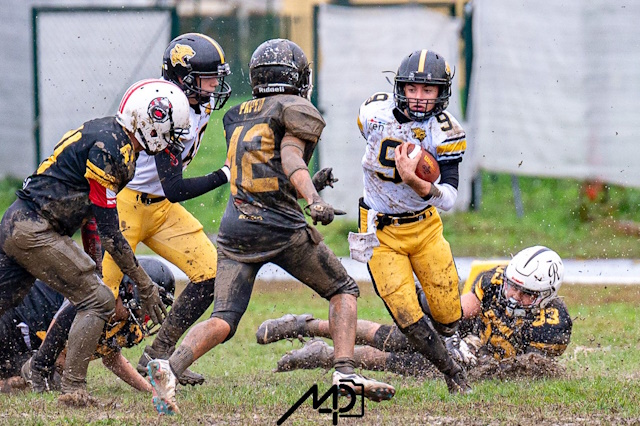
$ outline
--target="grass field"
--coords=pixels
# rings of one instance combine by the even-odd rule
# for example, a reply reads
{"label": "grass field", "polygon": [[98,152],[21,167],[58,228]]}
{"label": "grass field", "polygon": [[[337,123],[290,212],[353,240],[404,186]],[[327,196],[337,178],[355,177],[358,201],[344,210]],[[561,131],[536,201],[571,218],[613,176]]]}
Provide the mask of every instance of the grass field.
{"label": "grass field", "polygon": [[[640,423],[640,335],[638,305],[640,301],[640,289],[635,286],[564,286],[559,293],[565,298],[574,322],[572,341],[560,361],[568,373],[561,379],[499,381],[493,380],[473,382],[474,392],[471,396],[450,396],[443,380],[419,379],[378,372],[364,372],[369,376],[387,381],[398,388],[394,400],[377,404],[366,400],[364,418],[339,419],[339,424],[363,425],[476,424],[512,424],[525,425],[558,424],[584,425],[635,424]],[[89,389],[104,405],[94,408],[71,409],[58,406],[55,394],[39,395],[19,393],[0,397],[0,424],[144,425],[151,424],[214,425],[273,424],[316,382],[322,394],[329,388],[331,375],[323,370],[272,373],[277,361],[286,351],[301,347],[301,343],[285,341],[263,346],[255,344],[255,330],[263,320],[291,312],[309,312],[322,319],[327,317],[327,304],[300,285],[291,282],[268,286],[260,282],[234,339],[218,347],[195,363],[193,369],[206,375],[207,381],[202,387],[179,387],[178,400],[183,414],[175,417],[157,417],[148,396],[131,389],[95,361],[90,368]],[[389,323],[388,314],[367,283],[360,283],[363,295],[359,303],[359,317]],[[283,424],[300,425],[331,425],[330,415],[317,413],[308,400]],[[132,362],[136,362],[142,350],[141,346],[123,352]]]}
{"label": "grass field", "polygon": [[[528,382],[487,380],[474,383],[475,394],[462,397],[449,396],[442,380],[427,380],[382,373],[366,373],[373,377],[386,380],[397,387],[398,393],[392,401],[379,404],[367,402],[365,418],[340,419],[338,424],[465,424],[517,424],[521,425],[556,424],[640,424],[640,334],[639,319],[640,287],[580,286],[574,285],[561,288],[574,320],[574,335],[566,354],[559,359],[567,371],[566,378]],[[285,342],[264,346],[255,344],[254,332],[262,321],[288,313],[309,312],[326,319],[328,304],[297,284],[282,283],[271,289],[259,284],[235,338],[199,360],[193,368],[207,376],[206,385],[196,388],[180,388],[178,399],[184,415],[173,418],[157,418],[148,396],[132,390],[95,362],[90,369],[89,388],[102,402],[101,408],[71,409],[56,405],[56,395],[4,394],[0,397],[0,424],[93,424],[97,425],[198,424],[272,424],[316,382],[323,393],[330,386],[330,374],[323,371],[302,371],[290,373],[271,373],[278,359],[288,350],[301,347],[300,342]],[[445,234],[456,256],[505,257],[528,245],[547,244],[566,258],[640,258],[640,190],[611,187],[597,190],[593,200],[586,198],[582,182],[531,177],[519,178],[525,215],[518,217],[515,212],[510,176],[483,172],[483,203],[477,211],[443,215]],[[225,148],[220,129],[221,113],[213,116],[201,152],[186,173],[191,177],[215,171],[223,163]],[[229,192],[226,186],[184,204],[203,224],[207,233],[214,236]],[[363,295],[359,303],[359,317],[389,323],[388,314],[367,283],[360,283]],[[329,245],[341,256],[347,255],[346,234],[356,228],[355,222],[338,220],[327,227],[320,227]],[[285,424],[312,425],[331,424],[330,416],[314,411],[307,401]],[[0,180],[0,213],[13,201],[20,179]],[[124,351],[127,357],[135,363],[143,349],[139,347]]]}

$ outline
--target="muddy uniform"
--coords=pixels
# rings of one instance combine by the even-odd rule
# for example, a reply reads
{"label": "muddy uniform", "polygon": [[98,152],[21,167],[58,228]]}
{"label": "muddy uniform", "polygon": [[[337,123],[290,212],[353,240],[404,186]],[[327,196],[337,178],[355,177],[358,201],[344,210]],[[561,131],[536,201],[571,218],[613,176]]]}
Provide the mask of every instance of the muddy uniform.
{"label": "muddy uniform", "polygon": [[68,359],[69,373],[63,379],[63,389],[77,388],[84,383],[88,361],[86,351],[92,351],[93,339],[97,341],[104,322],[108,320],[115,306],[115,298],[97,275],[95,262],[70,238],[88,218],[95,216],[103,246],[117,257],[118,262],[128,275],[143,279],[131,248],[119,232],[115,195],[133,178],[136,156],[132,142],[114,116],[87,121],[80,128],[66,133],[56,146],[52,155],[41,163],[36,172],[25,180],[23,188],[17,192],[18,198],[4,214],[0,228],[0,313],[13,306],[17,306],[28,293],[37,277],[69,299],[77,307],[78,313],[69,338],[70,344]]}
{"label": "muddy uniform", "polygon": [[[91,120],[78,129],[68,132],[56,146],[53,155],[41,163],[36,172],[25,180],[23,188],[17,192],[18,200],[9,207],[2,220],[0,263],[2,308],[17,305],[29,290],[36,276],[63,293],[76,305],[86,303],[86,297],[102,284],[94,274],[95,264],[90,258],[70,237],[82,224],[99,210],[98,224],[102,225],[101,235],[105,247],[122,249],[118,235],[110,234],[102,235],[105,230],[117,229],[116,194],[133,177],[135,165],[135,154],[131,141],[114,117]],[[70,285],[80,280],[82,285]]]}
{"label": "muddy uniform", "polygon": [[303,158],[308,164],[325,124],[319,112],[308,100],[296,95],[276,95],[247,101],[229,110],[223,120],[228,149],[228,156],[231,160],[231,196],[223,216],[217,241],[219,250],[218,281],[216,285],[213,317],[221,318],[231,325],[230,338],[248,305],[255,278],[261,266],[268,262],[277,264],[327,300],[337,293],[358,294],[357,286],[336,257],[322,241],[322,237],[316,229],[308,225],[298,202],[297,192],[283,171],[280,152],[281,142],[286,132],[306,142]]}
{"label": "muddy uniform", "polygon": [[[417,299],[414,283],[414,272],[424,289],[436,328],[455,324],[462,317],[458,287],[458,275],[449,244],[444,238],[442,222],[435,207],[449,210],[457,197],[458,167],[466,148],[465,132],[451,114],[444,111],[423,121],[412,121],[397,110],[393,93],[376,93],[361,105],[357,122],[360,130],[367,143],[362,162],[364,181],[364,197],[360,201],[359,232],[367,232],[367,215],[376,214],[377,233],[381,246],[373,248],[373,256],[367,265],[377,294],[381,297],[396,323],[403,330],[416,323],[424,316]],[[433,154],[440,166],[442,179],[436,184],[441,195],[437,197],[421,197],[401,179],[395,167],[394,149],[404,142],[420,146]]]}
{"label": "muddy uniform", "polygon": [[125,320],[106,324],[104,332],[99,341],[94,358],[103,357],[115,352],[120,352],[122,348],[130,348],[140,343],[146,336],[139,324],[130,316]]}
{"label": "muddy uniform", "polygon": [[45,285],[42,281],[37,280],[20,305],[5,312],[0,321],[0,362],[0,378],[6,378],[19,375],[21,366],[32,354],[32,350],[38,348],[51,321],[64,299],[62,295]]}
{"label": "muddy uniform", "polygon": [[572,322],[565,303],[561,298],[555,298],[543,309],[527,311],[526,317],[514,317],[507,314],[505,310],[505,304],[500,301],[500,293],[502,285],[504,266],[499,266],[491,270],[480,274],[473,284],[472,290],[481,303],[481,314],[475,318],[463,321],[461,328],[461,334],[472,333],[480,337],[483,345],[481,351],[492,354],[496,359],[508,358],[530,352],[537,352],[550,356],[559,356],[564,352],[570,340],[572,328]]}
{"label": "muddy uniform", "polygon": [[[189,109],[191,126],[188,133],[179,137],[185,148],[181,151],[172,148],[153,156],[141,152],[136,162],[136,169],[134,178],[118,196],[118,211],[121,222],[122,233],[134,250],[141,241],[155,252],[175,265],[185,273],[191,282],[198,283],[216,278],[217,249],[204,232],[201,223],[179,203],[198,196],[227,183],[226,175],[220,170],[201,177],[183,178],[183,172],[196,155],[212,111],[207,107],[198,105]],[[104,258],[104,282],[117,296],[119,284],[124,273],[118,268],[111,255],[107,253]]]}

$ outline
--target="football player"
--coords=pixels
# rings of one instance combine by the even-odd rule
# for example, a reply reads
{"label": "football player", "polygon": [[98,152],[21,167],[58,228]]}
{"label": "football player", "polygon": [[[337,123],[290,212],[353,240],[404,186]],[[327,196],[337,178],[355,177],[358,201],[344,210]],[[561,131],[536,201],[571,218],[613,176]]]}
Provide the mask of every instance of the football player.
{"label": "football player", "polygon": [[[361,235],[369,234],[372,238],[368,259],[368,267],[376,292],[383,300],[394,321],[410,342],[444,374],[450,393],[471,393],[462,368],[451,358],[438,334],[451,337],[455,332],[461,317],[461,307],[458,286],[458,275],[450,247],[443,235],[442,221],[436,209],[451,210],[456,198],[459,176],[458,167],[466,148],[465,133],[456,119],[446,110],[451,92],[452,73],[445,59],[436,52],[424,49],[412,52],[402,60],[395,77],[394,93],[375,93],[361,105],[357,122],[361,132],[367,142],[362,164],[364,175],[364,197],[360,199],[359,231]],[[407,154],[409,144],[421,146],[435,157],[441,170],[440,182],[432,183],[418,178],[415,171],[420,156],[410,158]],[[424,290],[431,310],[430,315],[425,315],[420,306],[414,284],[414,272]]]}
{"label": "football player", "polygon": [[101,242],[120,267],[137,285],[143,310],[157,324],[163,321],[166,310],[156,287],[137,261],[131,248],[120,232],[115,195],[133,178],[137,153],[144,151],[151,155],[179,142],[176,135],[189,128],[188,100],[180,88],[169,82],[153,79],[136,82],[124,94],[116,116],[101,118],[85,122],[80,127],[65,134],[50,157],[45,159],[17,192],[18,199],[5,211],[0,227],[0,314],[21,303],[37,277],[71,301],[78,309],[69,334],[69,346],[61,386],[62,394],[77,394],[80,399],[89,399],[86,389],[86,375],[89,360],[96,348],[105,323],[114,311],[115,297],[96,272],[95,262],[70,238],[86,219],[95,217]]}
{"label": "football player", "polygon": [[172,413],[178,411],[175,398],[175,381],[190,364],[219,344],[232,338],[248,305],[256,276],[261,267],[270,262],[277,264],[330,302],[330,327],[336,346],[333,380],[337,385],[343,379],[363,386],[365,397],[378,401],[392,398],[395,392],[393,387],[355,374],[353,356],[357,307],[358,287],[337,258],[322,241],[322,237],[315,227],[308,225],[297,199],[302,198],[308,203],[305,209],[315,223],[326,225],[332,222],[337,211],[319,196],[307,167],[325,124],[321,115],[309,100],[312,87],[310,66],[304,53],[297,44],[285,39],[272,39],[263,43],[254,52],[249,63],[250,79],[254,98],[230,109],[223,118],[231,168],[231,196],[223,216],[217,240],[219,252],[214,308],[211,318],[194,326],[168,360],[153,360],[148,365],[151,381],[158,395],[154,402],[158,411]]}
{"label": "football player", "polygon": [[[460,325],[460,333],[448,338],[445,342],[447,349],[458,362],[468,367],[487,359],[501,360],[534,352],[551,358],[563,354],[570,340],[572,329],[572,321],[565,303],[556,295],[562,283],[564,271],[562,260],[554,251],[542,246],[534,246],[521,251],[507,264],[497,266],[484,271],[473,281],[471,291],[462,295],[463,318]],[[422,356],[397,327],[358,320],[356,343],[367,346],[356,348],[356,359],[359,366],[367,369],[391,371],[400,374],[420,374],[431,369],[431,363]],[[308,315],[286,315],[282,318],[264,321],[256,333],[258,343],[265,344],[288,338],[305,337],[318,337],[331,338],[326,321],[318,320]],[[314,368],[326,366],[332,356],[332,349],[323,340],[310,340],[303,348],[289,353],[278,362],[278,371],[287,371],[298,368]],[[425,312],[430,312],[424,295],[419,285],[417,289]]]}
{"label": "football player", "polygon": [[[146,375],[146,363],[153,358],[168,358],[182,334],[200,317],[212,302],[217,258],[216,248],[206,235],[200,222],[179,203],[203,194],[226,183],[229,174],[227,165],[205,177],[183,178],[183,171],[196,155],[212,110],[220,109],[230,96],[231,88],[224,80],[231,72],[223,50],[215,40],[203,34],[189,33],[176,37],[166,48],[163,57],[163,79],[179,86],[187,96],[190,128],[179,135],[179,142],[154,155],[143,152],[137,157],[134,179],[118,194],[118,210],[122,233],[134,252],[141,241],[161,256],[180,268],[189,277],[190,282],[177,300],[152,345],[145,348],[137,368],[141,374]],[[63,348],[69,330],[61,326],[49,333],[40,349],[33,357],[32,368],[35,382],[45,378],[47,366],[51,363],[46,354],[59,353]],[[108,252],[103,261],[104,282],[116,296],[123,272]],[[90,223],[82,229],[85,250],[90,253],[101,252]],[[181,383],[194,385],[204,383],[204,376],[186,370],[179,378]],[[70,304],[57,315],[61,325],[68,325],[75,314],[75,308]]]}
{"label": "football player", "polygon": [[[41,280],[36,280],[30,292],[20,305],[6,312],[0,320],[0,340],[4,349],[0,355],[0,378],[5,379],[22,375],[25,382],[36,392],[52,390],[59,386],[59,380],[54,379],[55,372],[65,363],[58,353],[50,355],[49,373],[44,387],[38,387],[39,383],[33,383],[29,361],[34,349],[38,347],[47,331],[59,325],[57,320],[56,311],[64,304],[68,304],[64,297],[47,286]],[[136,371],[120,353],[121,348],[134,346],[150,333],[140,311],[140,299],[134,282],[126,274],[121,282],[114,315],[107,324],[101,337],[94,357],[101,357],[105,365],[123,380],[139,390],[151,391],[150,385]],[[175,289],[175,280],[169,268],[156,259],[143,258],[138,261],[156,285],[166,307],[172,305]]]}
{"label": "football player", "polygon": [[[170,357],[178,340],[187,329],[200,318],[213,301],[214,283],[216,275],[217,255],[215,246],[205,233],[201,223],[179,203],[201,195],[229,182],[229,169],[227,164],[205,176],[185,178],[183,172],[197,154],[212,111],[222,108],[231,94],[231,88],[224,78],[231,72],[225,53],[217,41],[203,34],[187,33],[174,38],[165,49],[162,68],[163,78],[180,86],[189,99],[190,131],[180,137],[181,144],[156,156],[140,155],[136,163],[136,175],[118,197],[118,207],[123,235],[134,249],[141,242],[183,271],[189,279],[189,283],[177,299],[151,346],[146,347],[137,366],[139,373],[146,375],[146,365],[149,359]],[[114,262],[111,256],[105,255],[104,262],[105,283],[115,291],[123,273]],[[186,370],[179,378],[181,385],[204,383],[204,376]]]}

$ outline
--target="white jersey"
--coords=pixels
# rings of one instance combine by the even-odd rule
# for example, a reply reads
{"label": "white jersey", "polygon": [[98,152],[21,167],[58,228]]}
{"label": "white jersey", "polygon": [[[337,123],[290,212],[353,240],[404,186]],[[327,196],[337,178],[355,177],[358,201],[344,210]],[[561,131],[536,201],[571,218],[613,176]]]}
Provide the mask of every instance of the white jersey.
{"label": "white jersey", "polygon": [[[158,174],[156,167],[155,158],[141,151],[136,162],[136,168],[134,177],[127,187],[133,190],[157,196],[165,196]],[[180,139],[185,147],[181,154],[183,162],[183,170],[185,169],[198,152],[203,134],[209,120],[211,112],[209,107],[200,106],[200,113],[196,113],[193,108],[190,108],[190,126],[189,133],[180,137]]]}
{"label": "white jersey", "polygon": [[358,123],[361,133],[367,141],[366,151],[362,159],[364,186],[364,201],[371,208],[381,213],[392,214],[421,211],[430,205],[440,207],[452,205],[458,191],[449,184],[437,184],[443,193],[454,199],[431,199],[426,201],[409,186],[403,182],[395,166],[395,148],[402,143],[410,143],[420,146],[431,153],[439,161],[461,161],[466,148],[466,137],[464,131],[456,119],[449,113],[445,111],[422,122],[416,121],[398,122],[393,112],[396,106],[393,93],[376,93],[361,105],[358,118]]}

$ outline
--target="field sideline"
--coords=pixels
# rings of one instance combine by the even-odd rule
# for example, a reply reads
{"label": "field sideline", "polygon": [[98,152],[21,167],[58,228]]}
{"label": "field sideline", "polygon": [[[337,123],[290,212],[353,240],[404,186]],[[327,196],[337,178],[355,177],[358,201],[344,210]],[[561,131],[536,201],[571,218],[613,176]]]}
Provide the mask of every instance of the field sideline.
{"label": "field sideline", "polygon": [[[638,308],[640,301],[640,286],[570,285],[561,288],[560,293],[568,304],[574,323],[574,332],[568,350],[559,360],[568,372],[564,378],[532,381],[478,381],[473,383],[475,394],[463,397],[448,395],[444,381],[397,376],[391,373],[365,372],[368,376],[386,380],[397,387],[398,393],[392,401],[378,404],[366,401],[364,418],[339,418],[338,424],[364,425],[431,424],[451,425],[500,424],[536,425],[541,424],[640,424],[640,334]],[[33,425],[91,424],[96,425],[199,424],[204,425],[273,424],[316,382],[321,394],[330,388],[330,374],[322,370],[272,373],[277,361],[286,351],[301,347],[298,341],[261,346],[255,343],[255,330],[263,320],[280,316],[289,312],[298,313],[309,312],[320,318],[327,317],[327,303],[297,283],[267,283],[260,280],[254,290],[252,301],[234,339],[215,349],[194,364],[193,369],[206,375],[208,381],[199,388],[179,388],[178,399],[183,415],[174,417],[157,417],[148,396],[131,389],[96,362],[91,364],[89,376],[89,389],[102,403],[101,407],[73,409],[58,406],[55,394],[39,395],[25,393],[3,394],[0,400],[0,424]],[[368,283],[360,283],[362,294],[359,304],[359,317],[389,323],[388,314]],[[308,399],[284,424],[297,425],[331,425],[331,416],[314,411]],[[130,361],[136,362],[142,350],[141,346],[123,352]]]}

